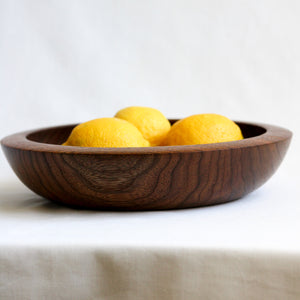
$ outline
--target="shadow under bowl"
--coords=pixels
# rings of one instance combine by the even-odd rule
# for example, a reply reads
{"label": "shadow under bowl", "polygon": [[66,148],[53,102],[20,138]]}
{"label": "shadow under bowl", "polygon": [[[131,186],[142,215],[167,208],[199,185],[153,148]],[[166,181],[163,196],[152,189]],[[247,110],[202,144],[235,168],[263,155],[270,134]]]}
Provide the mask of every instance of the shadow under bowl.
{"label": "shadow under bowl", "polygon": [[[12,168],[21,181],[34,192],[54,202],[72,207],[88,209],[143,210],[155,210],[188,208],[223,203],[238,199],[256,189],[268,180],[277,169],[284,157],[293,134],[289,130],[272,125],[238,122],[245,138],[239,141],[200,145],[147,147],[143,148],[96,148],[61,146],[75,125],[60,126],[17,133],[4,138],[1,142],[5,154]],[[169,120],[173,123],[177,120]]]}

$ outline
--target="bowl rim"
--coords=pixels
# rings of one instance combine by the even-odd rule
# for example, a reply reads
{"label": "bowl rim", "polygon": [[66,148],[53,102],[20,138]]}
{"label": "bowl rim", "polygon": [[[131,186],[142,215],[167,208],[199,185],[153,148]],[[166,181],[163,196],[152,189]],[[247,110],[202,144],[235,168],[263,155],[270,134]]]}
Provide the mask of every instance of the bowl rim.
{"label": "bowl rim", "polygon": [[259,135],[236,141],[207,144],[168,146],[142,147],[99,148],[95,147],[65,146],[54,144],[50,144],[33,141],[28,139],[28,136],[39,131],[74,126],[78,124],[70,124],[40,128],[20,132],[4,137],[1,141],[1,146],[17,149],[29,151],[68,154],[96,154],[119,155],[130,154],[134,155],[141,154],[158,154],[181,153],[186,153],[208,151],[214,151],[254,147],[279,142],[292,138],[292,132],[285,128],[273,125],[253,122],[235,121],[237,124],[254,126],[264,128],[265,132]]}

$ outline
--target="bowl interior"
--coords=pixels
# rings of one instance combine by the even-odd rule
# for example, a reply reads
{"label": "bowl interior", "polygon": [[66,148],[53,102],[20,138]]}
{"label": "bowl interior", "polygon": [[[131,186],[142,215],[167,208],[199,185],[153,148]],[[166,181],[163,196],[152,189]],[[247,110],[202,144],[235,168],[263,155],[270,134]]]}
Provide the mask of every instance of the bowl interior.
{"label": "bowl interior", "polygon": [[[45,129],[40,130],[30,133],[27,137],[27,139],[36,142],[49,144],[60,145],[66,141],[71,132],[75,125],[67,125],[65,126],[56,127]],[[236,122],[240,127],[243,134],[244,138],[249,138],[253,137],[258,136],[266,132],[266,129],[260,126],[245,123],[241,122]],[[171,124],[175,123],[178,120],[170,120]]]}

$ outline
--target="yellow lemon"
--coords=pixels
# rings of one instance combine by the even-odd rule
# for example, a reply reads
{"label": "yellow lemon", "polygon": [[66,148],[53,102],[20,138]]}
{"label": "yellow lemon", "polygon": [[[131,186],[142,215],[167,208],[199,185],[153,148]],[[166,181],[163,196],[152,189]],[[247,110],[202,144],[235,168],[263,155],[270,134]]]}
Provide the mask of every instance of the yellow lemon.
{"label": "yellow lemon", "polygon": [[73,129],[68,139],[63,145],[68,146],[96,147],[144,147],[149,146],[149,142],[143,138],[143,136],[137,128],[133,125],[127,121],[116,118],[100,118],[98,119],[92,120],[78,125]]}
{"label": "yellow lemon", "polygon": [[215,114],[198,114],[183,119],[176,122],[172,127],[162,145],[184,145],[205,144],[225,142],[234,141],[243,139],[242,133],[238,125],[226,117],[221,115]]}
{"label": "yellow lemon", "polygon": [[136,126],[141,133],[142,133],[144,138],[149,141],[151,146],[156,146],[160,144],[165,138],[170,129],[171,125],[167,118],[158,110],[153,108],[133,106],[134,107],[128,107],[118,111],[115,117],[126,120]]}

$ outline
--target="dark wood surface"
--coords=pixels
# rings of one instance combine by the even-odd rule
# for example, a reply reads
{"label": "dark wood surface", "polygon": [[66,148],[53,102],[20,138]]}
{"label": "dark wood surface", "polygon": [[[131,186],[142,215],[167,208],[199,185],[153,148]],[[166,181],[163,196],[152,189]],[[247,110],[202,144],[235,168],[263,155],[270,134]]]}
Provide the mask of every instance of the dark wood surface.
{"label": "dark wood surface", "polygon": [[259,187],[271,177],[282,161],[288,148],[292,135],[289,130],[271,125],[238,122],[246,139],[240,141],[202,145],[135,148],[92,148],[61,146],[68,136],[75,125],[61,126],[18,133],[4,138],[1,142],[5,154],[12,168],[21,181],[34,192],[54,202],[73,207],[89,209],[148,210],[186,208],[222,203],[238,199]]}

